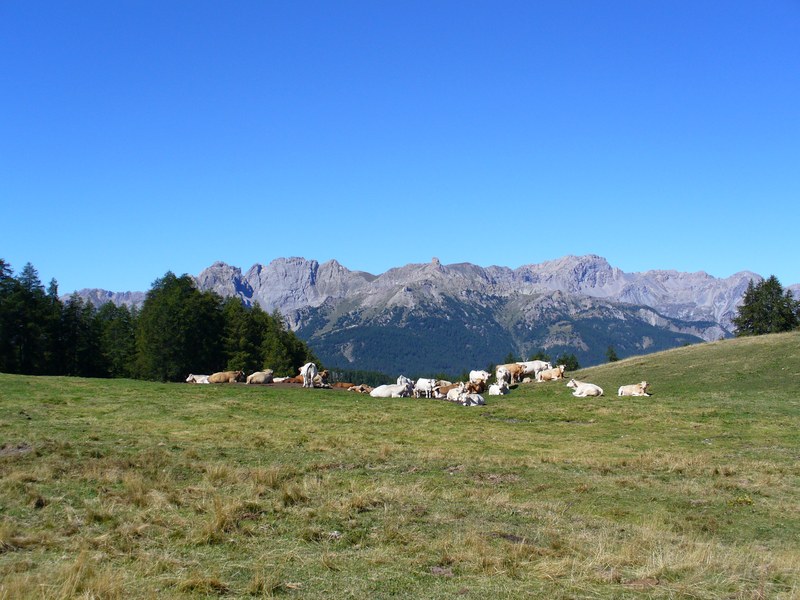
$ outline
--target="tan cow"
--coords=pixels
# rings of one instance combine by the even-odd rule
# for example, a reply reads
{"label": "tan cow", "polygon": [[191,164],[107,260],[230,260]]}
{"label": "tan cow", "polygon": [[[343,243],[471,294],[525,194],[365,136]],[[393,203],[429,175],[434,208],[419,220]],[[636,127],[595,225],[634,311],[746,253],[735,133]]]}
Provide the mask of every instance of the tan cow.
{"label": "tan cow", "polygon": [[209,376],[209,383],[233,383],[246,380],[243,371],[238,371],[233,371],[217,372]]}
{"label": "tan cow", "polygon": [[327,381],[329,374],[329,370],[324,369],[312,378],[312,387],[317,388],[323,388],[330,389],[331,387]]}
{"label": "tan cow", "polygon": [[274,374],[271,369],[268,369],[264,371],[259,371],[255,372],[248,376],[247,375],[246,384],[265,384],[273,382]]}
{"label": "tan cow", "polygon": [[336,382],[332,384],[333,389],[334,388],[339,388],[343,389],[348,390],[353,387],[356,387],[355,384],[348,382]]}
{"label": "tan cow", "polygon": [[559,365],[553,369],[549,369],[542,371],[540,371],[537,377],[536,382],[542,382],[561,379],[564,377],[565,365]]}
{"label": "tan cow", "polygon": [[521,381],[525,374],[525,367],[517,363],[510,363],[497,366],[496,369],[496,379],[499,383],[502,380],[506,380],[510,384]]}
{"label": "tan cow", "polygon": [[636,384],[620,386],[618,390],[618,396],[651,396],[647,392],[649,385],[647,381],[643,381]]}

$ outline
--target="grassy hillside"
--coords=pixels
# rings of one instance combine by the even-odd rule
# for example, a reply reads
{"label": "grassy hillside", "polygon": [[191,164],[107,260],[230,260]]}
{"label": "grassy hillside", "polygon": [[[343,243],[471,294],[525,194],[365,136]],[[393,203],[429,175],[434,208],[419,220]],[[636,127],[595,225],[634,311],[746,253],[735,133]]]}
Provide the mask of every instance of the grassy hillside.
{"label": "grassy hillside", "polygon": [[[170,384],[0,375],[0,598],[284,597],[289,598],[799,598],[800,589],[800,333],[691,346],[584,370],[573,375],[605,387],[606,397],[575,399],[562,382],[522,385],[504,398],[488,397],[486,407],[465,408],[437,400],[379,400],[340,391]],[[645,379],[652,382],[652,398],[617,398],[616,387]]]}

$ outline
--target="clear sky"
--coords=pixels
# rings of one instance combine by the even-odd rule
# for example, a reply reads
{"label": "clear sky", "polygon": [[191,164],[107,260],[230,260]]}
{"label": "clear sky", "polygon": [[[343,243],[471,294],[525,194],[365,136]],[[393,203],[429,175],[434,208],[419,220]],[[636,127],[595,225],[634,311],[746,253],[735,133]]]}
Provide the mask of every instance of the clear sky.
{"label": "clear sky", "polygon": [[571,255],[599,254],[627,273],[665,268],[727,277],[743,269],[778,277],[784,286],[800,282],[797,236],[800,198],[800,1],[596,0],[358,0],[292,1],[1,0],[0,11],[0,255],[18,272],[31,261],[45,285],[54,277],[62,294],[86,287],[145,291],[166,272],[197,274],[218,259],[242,268],[289,256],[338,261],[348,268],[379,274],[392,267],[432,260],[516,267]]}

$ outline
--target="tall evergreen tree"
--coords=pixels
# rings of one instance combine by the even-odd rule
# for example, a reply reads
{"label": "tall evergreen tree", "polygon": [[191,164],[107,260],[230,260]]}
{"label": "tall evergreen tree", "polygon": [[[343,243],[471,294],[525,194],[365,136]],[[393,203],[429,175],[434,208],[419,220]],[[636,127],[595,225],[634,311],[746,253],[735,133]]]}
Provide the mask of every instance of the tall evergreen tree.
{"label": "tall evergreen tree", "polygon": [[133,374],[135,354],[135,310],[133,313],[126,305],[117,306],[111,302],[107,302],[97,311],[96,318],[98,323],[100,335],[100,350],[104,360],[106,370],[110,377],[131,377]]}
{"label": "tall evergreen tree", "polygon": [[64,308],[58,294],[58,284],[55,279],[51,279],[46,292],[46,305],[44,309],[45,316],[43,324],[45,335],[45,343],[43,360],[45,372],[54,375],[63,374],[61,358],[64,352],[62,336],[62,316]]}
{"label": "tall evergreen tree", "polygon": [[20,283],[14,278],[11,266],[0,258],[0,372],[14,373],[18,371],[17,365],[18,359],[15,343],[19,326],[18,320],[19,316],[16,306],[16,299]]}
{"label": "tall evergreen tree", "polygon": [[272,368],[276,374],[296,375],[300,367],[307,362],[314,362],[321,368],[319,360],[308,346],[286,327],[285,322],[279,311],[275,309],[270,316],[263,313],[262,318],[265,324],[265,333],[261,348],[263,368]]}
{"label": "tall evergreen tree", "polygon": [[63,373],[67,375],[87,377],[99,377],[108,376],[108,371],[101,350],[100,338],[101,334],[99,323],[96,318],[96,310],[91,302],[86,302],[75,292],[65,304],[62,319]]}
{"label": "tall evergreen tree", "polygon": [[736,317],[733,320],[737,336],[759,335],[789,331],[800,326],[800,301],[796,301],[789,290],[785,291],[776,277],[773,275],[756,285],[752,279],[749,283]]}
{"label": "tall evergreen tree", "polygon": [[220,297],[212,292],[199,292],[188,274],[178,277],[168,271],[163,278],[156,280],[147,295],[137,321],[136,334],[136,371],[138,376],[147,379],[166,381],[180,381],[190,372],[212,372],[222,370],[223,363],[222,340],[224,333],[224,323]]}
{"label": "tall evergreen tree", "polygon": [[29,262],[24,266],[22,271],[17,278],[18,284],[11,296],[10,308],[13,322],[11,336],[12,343],[16,354],[16,371],[25,374],[46,374],[46,368],[44,361],[46,342],[46,333],[43,324],[46,320],[47,304],[44,288],[33,265]]}
{"label": "tall evergreen tree", "polygon": [[257,311],[261,312],[258,307],[250,308],[245,307],[239,299],[234,297],[228,297],[223,304],[223,313],[225,321],[225,333],[223,341],[223,349],[228,370],[242,370],[249,373],[262,369],[260,352],[263,336],[263,332],[259,326]]}
{"label": "tall evergreen tree", "polygon": [[285,329],[281,315],[276,311],[271,315],[267,315],[263,322],[265,331],[260,350],[261,349],[262,367],[272,369],[277,375],[296,375],[299,368],[304,362],[298,364],[289,345],[286,341],[288,335]]}

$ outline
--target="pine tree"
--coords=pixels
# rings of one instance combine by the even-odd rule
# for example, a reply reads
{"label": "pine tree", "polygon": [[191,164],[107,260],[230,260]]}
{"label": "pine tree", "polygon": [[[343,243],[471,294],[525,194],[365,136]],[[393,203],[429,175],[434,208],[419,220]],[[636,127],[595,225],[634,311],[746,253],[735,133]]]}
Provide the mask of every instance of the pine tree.
{"label": "pine tree", "polygon": [[61,329],[62,333],[63,357],[62,369],[64,374],[73,376],[94,377],[108,376],[108,372],[102,355],[100,339],[101,333],[94,306],[91,302],[86,302],[75,292],[66,303],[63,312]]}
{"label": "pine tree", "polygon": [[212,292],[201,292],[196,289],[192,280],[187,274],[177,278],[172,272],[167,272],[163,278],[156,280],[147,295],[137,321],[136,334],[136,372],[139,377],[152,380],[179,381],[191,372],[212,372],[222,370],[223,362],[222,342],[224,327],[220,296]]}
{"label": "pine tree", "polygon": [[45,336],[43,364],[45,372],[52,375],[58,375],[63,374],[61,358],[64,350],[62,340],[62,315],[64,308],[58,294],[58,284],[55,279],[51,279],[46,294],[46,302],[43,327]]}
{"label": "pine tree", "polygon": [[33,265],[29,262],[24,267],[17,279],[18,284],[11,296],[9,308],[12,312],[13,318],[11,337],[16,355],[16,372],[27,374],[46,374],[46,367],[44,363],[44,353],[46,345],[46,336],[43,324],[46,318],[47,304],[44,288]]}
{"label": "pine tree", "polygon": [[609,345],[606,352],[606,355],[608,362],[615,362],[619,360],[618,356],[615,349],[612,345]]}
{"label": "pine tree", "polygon": [[759,335],[789,331],[800,326],[800,301],[796,301],[789,290],[784,291],[778,279],[773,275],[758,284],[754,284],[753,279],[749,282],[737,315],[733,320],[737,336]]}
{"label": "pine tree", "polygon": [[16,298],[19,286],[19,282],[14,278],[11,266],[0,258],[0,372],[13,373],[18,372],[17,361],[18,357],[16,352],[15,339],[18,334],[18,325],[19,314],[16,308]]}
{"label": "pine tree", "polygon": [[117,306],[111,302],[106,302],[97,312],[96,318],[98,323],[100,334],[100,351],[103,356],[108,376],[113,377],[129,377],[133,375],[135,352],[135,314],[124,305]]}
{"label": "pine tree", "polygon": [[580,366],[576,356],[572,353],[571,353],[558,356],[554,364],[558,365],[562,364],[565,365],[565,371],[576,371],[580,369]]}
{"label": "pine tree", "polygon": [[228,297],[223,304],[223,313],[225,321],[225,333],[223,343],[223,349],[226,360],[226,370],[243,370],[248,374],[261,369],[261,347],[264,335],[263,328],[259,322],[259,313],[263,312],[258,307],[246,308],[239,299],[234,297]]}

